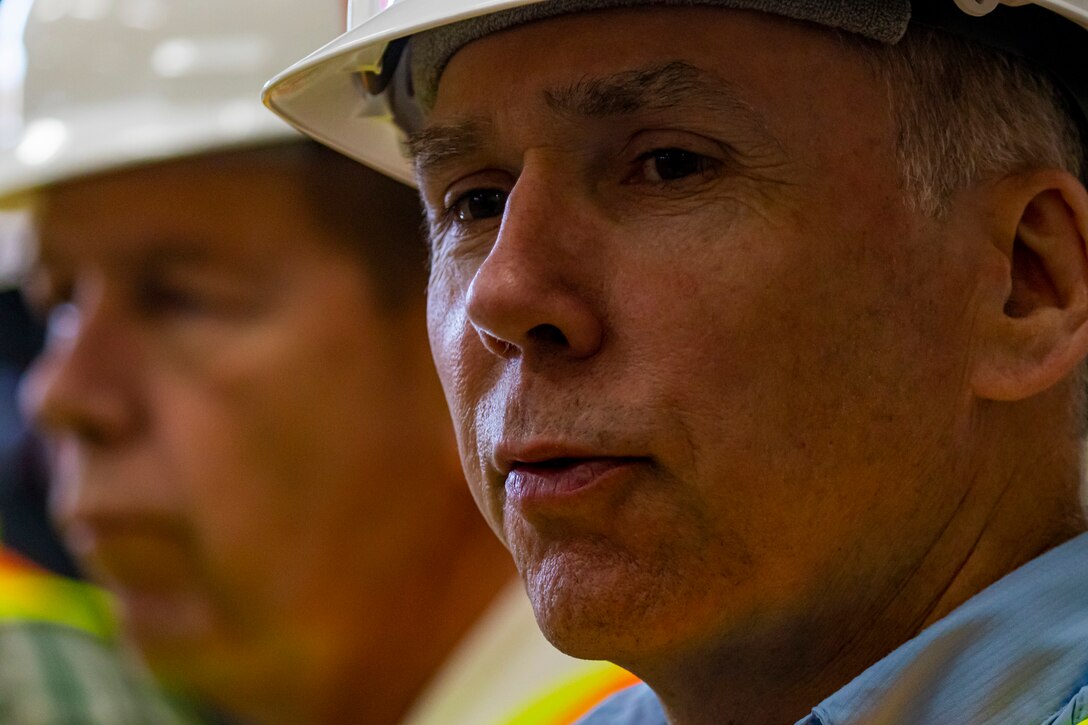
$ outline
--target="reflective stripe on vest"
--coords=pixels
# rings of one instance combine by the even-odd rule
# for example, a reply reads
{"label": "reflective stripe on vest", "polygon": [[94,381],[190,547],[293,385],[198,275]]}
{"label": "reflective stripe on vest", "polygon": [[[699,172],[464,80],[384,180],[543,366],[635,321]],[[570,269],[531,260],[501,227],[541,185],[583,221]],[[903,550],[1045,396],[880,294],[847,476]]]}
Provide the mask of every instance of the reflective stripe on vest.
{"label": "reflective stripe on vest", "polygon": [[606,663],[598,663],[597,667],[567,680],[549,690],[530,702],[511,717],[504,721],[504,725],[570,725],[607,697],[640,681],[635,676],[620,668]]}
{"label": "reflective stripe on vest", "polygon": [[53,574],[7,549],[0,547],[0,624],[6,621],[51,623],[76,628],[101,639],[110,640],[117,634],[111,599],[108,594],[95,586]]}

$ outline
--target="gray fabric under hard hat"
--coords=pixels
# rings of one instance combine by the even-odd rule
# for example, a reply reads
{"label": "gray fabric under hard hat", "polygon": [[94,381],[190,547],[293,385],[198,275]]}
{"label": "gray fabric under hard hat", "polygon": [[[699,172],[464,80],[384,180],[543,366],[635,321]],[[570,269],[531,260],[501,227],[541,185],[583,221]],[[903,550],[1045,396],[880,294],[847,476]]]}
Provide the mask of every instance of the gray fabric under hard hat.
{"label": "gray fabric under hard hat", "polygon": [[413,36],[411,43],[412,80],[417,98],[426,108],[432,107],[440,77],[449,61],[457,51],[472,42],[491,34],[525,23],[565,14],[592,10],[644,6],[705,6],[762,11],[850,32],[878,41],[891,44],[898,42],[906,31],[911,15],[910,0],[546,0],[436,28]]}

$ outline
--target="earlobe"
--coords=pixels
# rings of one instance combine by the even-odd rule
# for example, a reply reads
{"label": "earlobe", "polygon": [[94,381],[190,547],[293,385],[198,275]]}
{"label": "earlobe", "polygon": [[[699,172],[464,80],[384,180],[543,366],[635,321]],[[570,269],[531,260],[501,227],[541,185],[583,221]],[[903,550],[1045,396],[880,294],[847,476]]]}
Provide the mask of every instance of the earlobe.
{"label": "earlobe", "polygon": [[1012,175],[994,184],[987,195],[990,224],[987,231],[994,248],[1005,257],[1006,279],[1002,280],[1003,296],[982,297],[976,329],[978,346],[972,371],[972,384],[975,394],[982,398],[1009,401],[1025,399],[1047,389],[1073,373],[1088,353],[1088,191],[1070,174],[1052,169]]}

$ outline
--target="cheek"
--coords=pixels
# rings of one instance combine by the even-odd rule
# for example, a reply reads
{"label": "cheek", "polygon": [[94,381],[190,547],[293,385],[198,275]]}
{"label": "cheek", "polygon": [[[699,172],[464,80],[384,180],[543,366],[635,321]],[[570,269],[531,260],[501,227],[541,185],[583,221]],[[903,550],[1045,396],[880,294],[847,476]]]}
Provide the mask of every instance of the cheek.
{"label": "cheek", "polygon": [[737,234],[724,235],[712,227],[695,236],[690,229],[673,235],[690,240],[668,251],[636,256],[630,254],[627,262],[616,267],[610,299],[621,301],[612,308],[609,323],[613,330],[614,356],[625,366],[638,366],[630,377],[650,395],[656,390],[679,410],[716,409],[720,395],[753,392],[750,387],[780,363],[783,348],[793,344],[788,328],[798,320],[788,307],[795,295],[785,294],[781,278],[787,262],[781,246]]}
{"label": "cheek", "polygon": [[433,278],[428,295],[427,319],[429,340],[436,368],[452,418],[463,460],[470,460],[464,456],[475,443],[473,412],[488,388],[488,381],[492,379],[489,370],[495,365],[493,356],[484,349],[477,334],[467,318],[463,293],[442,284]]}
{"label": "cheek", "polygon": [[293,442],[285,439],[283,429],[277,430],[273,406],[247,404],[249,397],[244,390],[236,390],[229,402],[221,399],[221,390],[178,388],[170,397],[169,420],[163,422],[159,443],[164,453],[165,465],[185,488],[187,517],[209,578],[228,588],[242,587],[255,578],[250,572],[266,568],[258,562],[264,553],[275,549],[277,542],[290,537],[287,527],[291,520],[277,518],[277,509],[289,510],[291,502],[282,500],[294,490],[283,485],[292,462],[284,457]]}
{"label": "cheek", "polygon": [[427,307],[427,320],[428,336],[434,362],[450,409],[456,411],[465,394],[465,371],[464,348],[467,335],[470,330],[462,297],[448,286],[436,271],[428,288]]}
{"label": "cheek", "polygon": [[309,344],[298,335],[286,340],[240,345],[224,351],[206,367],[161,376],[156,395],[161,402],[160,441],[169,465],[188,486],[194,524],[206,540],[205,544],[226,564],[230,551],[240,561],[288,541],[309,498],[325,494],[322,486],[338,471],[357,477],[365,452],[357,442],[371,440],[363,426],[381,415],[365,415],[378,408],[369,396],[363,350]]}
{"label": "cheek", "polygon": [[[868,233],[839,226],[806,230],[736,228],[728,235],[703,234],[697,245],[685,245],[684,254],[642,261],[635,257],[616,274],[616,290],[639,289],[616,309],[615,328],[622,332],[620,358],[640,367],[632,377],[662,401],[662,409],[684,411],[684,425],[702,456],[699,465],[740,481],[778,480],[785,488],[790,477],[833,475],[813,468],[830,459],[859,467],[888,445],[907,418],[930,417],[956,399],[965,357],[947,342],[958,338],[967,285],[946,278],[951,261],[924,252],[905,230],[901,239],[885,239],[874,224]],[[933,441],[899,441],[895,445],[915,458]]]}
{"label": "cheek", "polygon": [[501,511],[486,478],[486,452],[480,450],[480,428],[485,399],[492,396],[501,371],[499,360],[485,349],[467,317],[461,288],[447,286],[445,277],[434,276],[429,287],[427,316],[429,337],[434,360],[452,420],[463,470],[475,503],[491,526],[501,538]]}
{"label": "cheek", "polygon": [[[344,566],[342,552],[367,550],[360,545],[361,522],[366,521],[374,491],[370,481],[386,483],[390,478],[382,467],[384,452],[378,433],[371,435],[361,427],[369,421],[357,413],[369,403],[328,370],[329,378],[296,379],[294,383],[256,369],[246,383],[231,387],[229,397],[219,386],[214,393],[178,395],[190,401],[167,444],[188,487],[194,560],[200,573],[200,587],[217,612],[225,631],[259,637],[280,627],[280,636],[288,642],[294,622],[309,605],[315,617],[319,606],[334,599],[338,579],[329,573],[331,566],[342,576]],[[317,392],[308,380],[322,379],[339,388],[339,398]],[[388,423],[388,416],[375,415]]]}

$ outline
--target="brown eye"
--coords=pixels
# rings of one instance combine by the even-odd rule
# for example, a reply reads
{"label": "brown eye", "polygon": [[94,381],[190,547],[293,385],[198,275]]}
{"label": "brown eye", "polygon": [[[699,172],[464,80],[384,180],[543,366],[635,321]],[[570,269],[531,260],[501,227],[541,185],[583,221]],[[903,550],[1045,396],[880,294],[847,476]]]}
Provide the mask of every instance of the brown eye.
{"label": "brown eye", "polygon": [[703,155],[677,148],[667,148],[665,149],[656,149],[644,155],[641,159],[642,165],[641,170],[645,180],[656,183],[680,179],[685,177],[703,173],[710,169],[711,159]]}
{"label": "brown eye", "polygon": [[461,222],[471,222],[501,216],[504,210],[508,193],[499,189],[474,189],[462,195],[453,205],[452,210]]}

